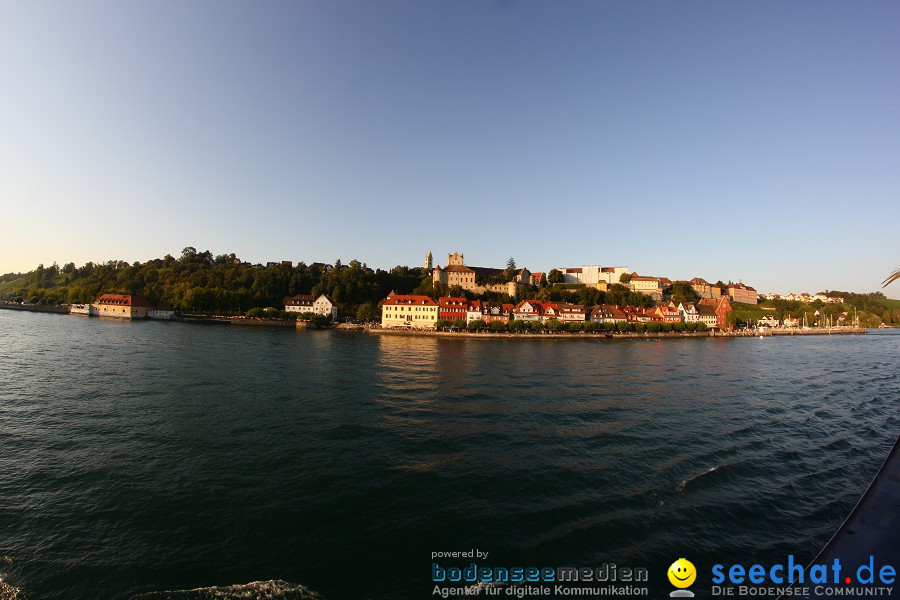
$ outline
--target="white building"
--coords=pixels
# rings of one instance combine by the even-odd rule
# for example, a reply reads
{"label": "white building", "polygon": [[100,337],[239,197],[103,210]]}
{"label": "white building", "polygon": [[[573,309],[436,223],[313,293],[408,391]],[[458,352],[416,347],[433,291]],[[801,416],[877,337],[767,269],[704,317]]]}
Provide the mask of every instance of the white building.
{"label": "white building", "polygon": [[481,301],[475,300],[467,303],[466,318],[466,322],[469,323],[479,320],[483,320],[483,316],[482,305]]}
{"label": "white building", "polygon": [[69,310],[70,314],[83,315],[87,316],[91,315],[91,306],[90,302],[85,304],[71,304]]}
{"label": "white building", "polygon": [[531,321],[529,322],[541,321],[544,313],[544,307],[542,302],[535,300],[526,300],[521,302],[514,308],[513,315],[514,320]]}
{"label": "white building", "polygon": [[686,323],[696,322],[700,321],[699,313],[694,304],[690,303],[685,304],[681,302],[678,306],[678,310],[681,315],[681,320]]}
{"label": "white building", "polygon": [[596,285],[597,283],[604,282],[608,284],[619,283],[622,275],[630,273],[627,267],[618,266],[616,267],[602,267],[598,265],[584,265],[579,268],[560,268],[558,269],[564,278],[564,283],[571,283],[591,285]]}
{"label": "white building", "polygon": [[285,306],[285,312],[311,313],[316,315],[336,317],[338,312],[337,305],[327,296],[323,294],[316,298],[311,295],[298,295],[291,298]]}
{"label": "white building", "polygon": [[767,315],[757,320],[757,326],[774,327],[778,327],[780,323],[773,315]]}
{"label": "white building", "polygon": [[631,276],[630,285],[631,289],[635,292],[650,296],[656,299],[661,299],[665,287],[664,278],[635,275]]}
{"label": "white building", "polygon": [[153,319],[172,319],[174,316],[174,311],[171,307],[167,306],[161,306],[148,310],[147,317]]}

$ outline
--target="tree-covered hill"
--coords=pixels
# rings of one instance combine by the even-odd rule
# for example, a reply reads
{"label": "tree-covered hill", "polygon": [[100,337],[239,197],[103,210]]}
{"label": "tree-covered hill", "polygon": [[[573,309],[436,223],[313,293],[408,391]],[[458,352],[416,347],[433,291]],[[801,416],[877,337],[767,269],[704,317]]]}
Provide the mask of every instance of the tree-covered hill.
{"label": "tree-covered hill", "polygon": [[327,294],[340,305],[345,315],[373,312],[392,289],[399,293],[410,293],[422,287],[424,280],[430,290],[430,279],[423,268],[396,267],[388,271],[370,268],[354,259],[344,266],[339,259],[334,265],[298,263],[295,267],[278,263],[265,266],[244,264],[233,254],[216,255],[186,247],[178,259],[170,255],[145,262],[108,261],[102,264],[88,263],[78,268],[72,262],[60,267],[55,264],[49,267],[39,266],[33,272],[0,275],[0,300],[19,299],[34,303],[73,303],[90,302],[103,293],[135,294],[144,296],[157,305],[167,304],[180,311],[236,313],[259,307],[282,307],[286,298],[299,294]]}

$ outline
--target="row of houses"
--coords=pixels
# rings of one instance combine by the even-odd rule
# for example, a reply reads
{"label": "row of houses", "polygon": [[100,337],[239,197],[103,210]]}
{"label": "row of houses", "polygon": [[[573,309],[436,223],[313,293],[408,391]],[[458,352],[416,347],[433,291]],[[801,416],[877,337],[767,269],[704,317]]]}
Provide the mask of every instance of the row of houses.
{"label": "row of houses", "polygon": [[779,300],[796,301],[804,303],[811,303],[818,300],[824,303],[840,303],[844,300],[839,297],[831,297],[821,293],[817,294],[801,293],[779,294],[771,293],[765,295],[765,298],[769,300]]}
{"label": "row of houses", "polygon": [[127,319],[141,319],[145,318],[158,319],[171,319],[174,315],[174,311],[168,305],[154,306],[146,298],[137,295],[103,294],[91,303],[75,304],[70,306],[70,314]]}
{"label": "row of houses", "polygon": [[[446,266],[433,266],[433,255],[428,251],[425,257],[424,267],[431,275],[434,283],[449,287],[458,286],[479,295],[489,292],[501,292],[515,299],[518,285],[540,286],[546,280],[545,273],[533,273],[526,269],[517,269],[512,274],[503,269],[470,266],[465,264],[464,254],[456,252],[448,254]],[[674,282],[666,277],[642,275],[631,271],[625,266],[582,265],[581,267],[561,267],[556,269],[562,276],[564,283],[585,285],[605,291],[612,285],[622,283],[631,290],[648,296],[659,302],[670,290]],[[711,284],[703,278],[695,277],[689,281],[690,287],[704,300],[717,300],[727,296],[732,302],[757,304],[759,297],[757,290],[741,282],[718,285]],[[505,278],[511,279],[500,283],[487,283]]]}
{"label": "row of houses", "polygon": [[[587,285],[605,291],[610,285],[621,283],[633,291],[649,296],[658,301],[671,289],[673,281],[666,277],[641,275],[623,266],[607,267],[596,265],[583,265],[582,267],[572,268],[563,267],[556,269],[562,274],[564,283]],[[689,281],[691,288],[703,299],[716,300],[726,296],[733,302],[757,304],[759,295],[756,289],[741,282],[735,283],[730,282],[722,286],[711,284],[703,278],[695,277]],[[627,274],[626,281],[621,281]]]}
{"label": "row of houses", "polygon": [[524,300],[516,304],[470,300],[463,297],[441,297],[436,301],[425,295],[400,295],[391,293],[383,303],[381,325],[387,328],[397,327],[427,329],[435,328],[438,321],[463,321],[467,323],[480,320],[490,323],[498,321],[506,324],[514,320],[545,323],[554,320],[564,323],[592,321],[603,324],[621,322],[704,323],[708,328],[727,329],[727,315],[732,309],[728,298],[704,299],[696,304],[684,303],[677,305],[670,303],[646,309],[633,306],[608,305],[586,306],[563,302]]}

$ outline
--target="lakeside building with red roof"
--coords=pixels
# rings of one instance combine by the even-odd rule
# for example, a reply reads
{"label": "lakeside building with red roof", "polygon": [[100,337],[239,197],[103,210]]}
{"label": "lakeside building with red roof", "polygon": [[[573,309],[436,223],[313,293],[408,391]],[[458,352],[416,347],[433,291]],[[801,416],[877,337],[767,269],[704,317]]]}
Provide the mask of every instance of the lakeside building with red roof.
{"label": "lakeside building with red roof", "polygon": [[590,320],[601,324],[610,323],[616,323],[629,321],[627,315],[622,306],[604,304],[595,306],[590,309]]}
{"label": "lakeside building with red roof", "polygon": [[458,320],[466,321],[468,309],[470,303],[466,297],[441,297],[439,300],[439,308],[438,319],[445,320],[451,321]]}
{"label": "lakeside building with red roof", "polygon": [[92,315],[103,317],[123,318],[127,319],[144,318],[151,316],[151,311],[155,311],[155,307],[145,298],[141,296],[116,294],[103,294],[92,303],[90,313]]}
{"label": "lakeside building with red roof", "polygon": [[732,311],[732,307],[728,297],[725,296],[720,299],[702,299],[695,305],[699,314],[699,321],[704,323],[710,328],[717,328],[722,331],[729,329],[727,322],[727,314]]}
{"label": "lakeside building with red roof", "polygon": [[381,325],[386,328],[395,327],[427,329],[434,329],[439,316],[439,306],[434,300],[427,296],[421,295],[400,295],[392,294],[382,303],[382,318]]}

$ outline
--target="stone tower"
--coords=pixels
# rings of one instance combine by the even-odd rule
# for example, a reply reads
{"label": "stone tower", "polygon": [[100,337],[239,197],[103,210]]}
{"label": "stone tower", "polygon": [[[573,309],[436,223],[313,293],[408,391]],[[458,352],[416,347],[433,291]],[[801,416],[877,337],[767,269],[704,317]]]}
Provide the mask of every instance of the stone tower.
{"label": "stone tower", "polygon": [[427,271],[431,271],[433,267],[433,259],[431,251],[429,250],[426,255],[425,258],[424,266]]}
{"label": "stone tower", "polygon": [[464,255],[456,252],[452,254],[448,254],[448,265],[464,265]]}

